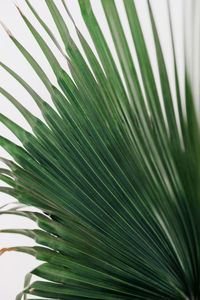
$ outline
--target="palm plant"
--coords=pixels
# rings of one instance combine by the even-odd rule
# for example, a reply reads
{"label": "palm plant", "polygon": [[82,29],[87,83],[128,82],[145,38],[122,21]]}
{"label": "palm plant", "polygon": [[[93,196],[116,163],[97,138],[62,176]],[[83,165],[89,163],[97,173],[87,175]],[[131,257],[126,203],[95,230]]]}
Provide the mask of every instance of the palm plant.
{"label": "palm plant", "polygon": [[[35,71],[48,91],[55,106],[55,110],[45,101],[17,74],[3,63],[0,65],[19,82],[32,97],[43,114],[44,122],[32,114],[13,96],[1,88],[0,92],[17,108],[31,126],[34,134],[28,132],[3,115],[0,116],[1,122],[9,128],[22,143],[23,148],[3,137],[0,140],[0,145],[13,157],[13,161],[0,158],[8,168],[2,168],[0,178],[10,187],[1,187],[1,191],[17,198],[21,204],[13,205],[12,209],[1,208],[1,214],[12,214],[26,217],[37,222],[39,229],[29,230],[8,229],[1,232],[19,233],[35,239],[38,245],[33,247],[17,247],[1,249],[1,253],[10,250],[20,251],[34,256],[44,263],[27,275],[24,290],[15,298],[18,300],[38,296],[42,299],[113,299],[200,299],[200,140],[200,134],[195,101],[199,96],[199,86],[194,90],[193,70],[188,59],[188,44],[185,40],[184,96],[182,96],[175,48],[170,6],[168,8],[173,54],[176,94],[173,98],[162,48],[151,4],[147,2],[154,39],[163,100],[163,108],[139,17],[133,0],[123,0],[138,60],[142,81],[139,78],[114,0],[101,0],[123,74],[120,74],[108,45],[93,12],[90,0],[79,0],[80,9],[98,54],[98,58],[93,52],[69,12],[65,1],[61,0],[64,8],[73,22],[88,63],[84,58],[72,38],[61,14],[53,0],[45,0],[65,47],[64,51],[50,30],[37,13],[29,1],[25,0],[32,12],[51,39],[67,61],[72,76],[66,73],[45,41],[19,9],[21,16],[45,55],[57,79],[59,88],[55,87],[33,57],[6,28],[10,38]],[[30,283],[32,273],[46,280]],[[40,212],[26,210],[27,205],[39,208]],[[199,30],[197,23],[192,22],[192,32]],[[199,1],[192,0],[193,14]]]}

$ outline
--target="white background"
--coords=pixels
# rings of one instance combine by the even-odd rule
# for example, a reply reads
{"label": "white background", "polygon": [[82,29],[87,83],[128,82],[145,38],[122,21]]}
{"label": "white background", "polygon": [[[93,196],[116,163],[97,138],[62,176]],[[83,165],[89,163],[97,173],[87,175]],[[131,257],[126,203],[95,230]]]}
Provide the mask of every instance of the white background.
{"label": "white background", "polygon": [[[22,291],[24,276],[39,263],[35,259],[27,255],[13,252],[8,252],[0,257],[0,299],[5,300],[11,300],[15,299],[16,294]],[[56,84],[54,76],[48,64],[38,46],[23,22],[12,0],[0,0],[0,18],[6,25],[12,33],[37,60],[54,84]],[[6,64],[25,79],[45,100],[51,103],[49,96],[43,85],[22,56],[13,44],[4,30],[0,27],[0,60]],[[172,87],[174,87],[174,75],[171,68],[172,64],[171,47],[169,36],[169,26],[166,11],[166,0],[153,0],[152,2],[159,26],[159,30],[169,73]],[[34,114],[41,117],[39,110],[30,97],[16,81],[11,78],[6,72],[0,69],[0,85],[10,93],[16,97],[20,102]],[[157,68],[155,62],[155,50],[153,45],[149,21],[147,13],[146,0],[137,0],[136,2],[144,29],[145,37],[149,46],[150,55],[157,80],[158,80]],[[179,68],[181,73],[181,59],[182,55],[181,48],[182,42],[181,29],[182,25],[181,20],[181,1],[176,0],[173,4],[174,21],[176,34],[176,43],[181,47],[177,48]],[[28,125],[18,111],[0,94],[0,112],[28,130],[31,130]],[[0,216],[0,229],[7,228],[33,228],[35,224],[20,217],[6,216]],[[0,248],[19,245],[32,245],[33,241],[22,236],[5,234],[0,234]],[[59,41],[60,41],[57,31],[46,6],[44,0],[32,0],[31,2],[45,22],[49,25]],[[17,2],[24,13],[45,38],[58,57],[63,66],[67,70],[66,61],[62,58],[30,12],[23,0]],[[116,55],[99,0],[92,0],[92,4],[96,15],[109,42],[115,59]],[[92,43],[81,17],[79,8],[76,0],[71,0],[66,2],[80,29],[90,43]],[[122,0],[115,0],[120,13],[133,56],[135,57],[134,53],[134,49],[124,14],[124,10],[122,4]],[[0,131],[2,135],[20,145],[20,143],[8,129],[4,126],[0,124]],[[0,206],[9,201],[15,200],[4,194],[0,194]],[[65,13],[62,13],[77,43],[77,37],[75,36],[73,27]],[[2,149],[0,149],[0,155],[9,158],[9,155]],[[55,3],[63,10],[60,0],[55,0]]]}

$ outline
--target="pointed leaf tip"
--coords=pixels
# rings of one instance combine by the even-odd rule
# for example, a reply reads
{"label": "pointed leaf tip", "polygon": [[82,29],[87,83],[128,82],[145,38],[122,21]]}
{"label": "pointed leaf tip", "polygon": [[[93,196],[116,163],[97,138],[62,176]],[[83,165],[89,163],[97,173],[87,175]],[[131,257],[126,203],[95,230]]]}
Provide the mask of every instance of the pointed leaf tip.
{"label": "pointed leaf tip", "polygon": [[17,4],[15,4],[15,6],[21,15],[24,16],[23,12],[21,10]]}
{"label": "pointed leaf tip", "polygon": [[1,20],[0,23],[3,28],[9,36],[12,36],[12,33],[11,32]]}
{"label": "pointed leaf tip", "polygon": [[17,248],[2,248],[0,251],[0,256],[4,254],[5,252],[12,251],[17,251]]}

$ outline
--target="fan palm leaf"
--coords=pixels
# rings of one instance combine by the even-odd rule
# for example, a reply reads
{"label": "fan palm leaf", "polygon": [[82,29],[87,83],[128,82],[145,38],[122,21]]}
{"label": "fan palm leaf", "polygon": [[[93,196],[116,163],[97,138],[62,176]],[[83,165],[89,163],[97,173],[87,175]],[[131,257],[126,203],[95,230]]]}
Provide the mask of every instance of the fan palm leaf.
{"label": "fan palm leaf", "polygon": [[[119,63],[118,67],[94,13],[90,0],[79,0],[80,9],[96,50],[96,55],[77,26],[64,0],[62,0],[63,8],[71,19],[84,52],[84,57],[74,41],[60,11],[53,0],[45,0],[63,43],[64,51],[51,31],[38,14],[29,1],[24,0],[49,37],[67,61],[70,71],[70,76],[63,68],[47,43],[22,12],[18,9],[26,25],[39,45],[54,73],[59,87],[54,86],[37,61],[6,28],[10,38],[40,78],[51,97],[54,107],[50,106],[24,79],[3,63],[0,64],[30,94],[42,113],[44,121],[40,120],[29,111],[12,95],[0,87],[0,92],[16,107],[30,125],[34,132],[30,133],[2,114],[0,116],[1,122],[15,134],[23,146],[19,146],[4,137],[0,137],[0,145],[13,157],[12,161],[0,158],[7,167],[0,170],[0,179],[9,185],[1,188],[0,191],[15,197],[22,205],[15,204],[9,209],[2,207],[0,213],[5,214],[23,216],[36,222],[40,228],[31,230],[23,229],[7,229],[0,232],[23,234],[35,240],[38,245],[31,247],[17,247],[1,249],[1,253],[11,250],[27,253],[44,262],[27,275],[24,289],[16,299],[38,296],[42,299],[189,299],[199,299],[200,291],[200,149],[200,137],[197,107],[199,84],[193,84],[193,70],[190,65],[186,35],[185,44],[184,95],[182,97],[174,39],[172,16],[169,4],[166,0],[172,42],[173,62],[172,68],[175,76],[175,98],[172,91],[162,47],[151,3],[146,0],[153,36],[161,88],[160,94],[137,10],[133,0],[123,1],[140,71],[140,77],[136,66],[114,0],[101,0],[102,5],[116,51]],[[31,273],[45,280],[31,283]],[[198,23],[193,22],[191,32],[199,32]],[[40,212],[26,210],[27,205],[39,208]],[[197,1],[193,0],[193,13],[198,5]],[[195,59],[199,62],[198,52]]]}

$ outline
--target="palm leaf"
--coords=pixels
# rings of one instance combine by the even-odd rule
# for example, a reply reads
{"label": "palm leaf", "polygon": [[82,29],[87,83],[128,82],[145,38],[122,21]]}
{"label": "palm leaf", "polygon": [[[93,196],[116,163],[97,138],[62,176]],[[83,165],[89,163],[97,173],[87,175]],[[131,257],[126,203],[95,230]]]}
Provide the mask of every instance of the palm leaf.
{"label": "palm leaf", "polygon": [[[64,0],[62,0],[63,8],[73,23],[87,60],[83,56],[73,39],[60,11],[53,0],[45,0],[63,43],[65,51],[60,46],[49,27],[44,22],[30,2],[26,0],[27,5],[55,45],[67,61],[71,74],[67,74],[46,42],[22,12],[18,9],[26,25],[37,42],[56,76],[59,87],[55,87],[35,59],[6,28],[10,38],[29,63],[43,83],[50,95],[55,108],[49,105],[25,80],[4,64],[0,64],[30,94],[42,113],[44,121],[36,117],[29,111],[12,95],[1,87],[0,92],[16,107],[30,125],[33,133],[28,132],[11,120],[1,114],[0,119],[3,124],[12,131],[24,146],[19,146],[3,137],[0,138],[0,144],[13,158],[13,162],[2,158],[8,169],[0,168],[0,179],[11,187],[0,187],[0,191],[15,197],[24,206],[2,207],[0,214],[5,214],[23,216],[36,222],[40,229],[7,229],[0,232],[20,234],[33,238],[38,245],[31,247],[15,247],[1,250],[1,253],[13,250],[26,253],[44,262],[27,275],[24,290],[17,296],[17,300],[35,295],[47,299],[198,299],[200,292],[200,204],[199,197],[200,133],[195,102],[196,98],[186,51],[185,78],[184,86],[185,94],[185,107],[181,92],[174,38],[171,8],[167,0],[167,5],[173,53],[176,95],[174,100],[158,31],[158,25],[150,2],[146,0],[154,41],[164,107],[162,107],[160,95],[135,2],[131,0],[123,1],[131,34],[134,43],[142,80],[141,82],[114,0],[101,0],[102,5],[120,64],[121,73],[118,69],[109,46],[106,41],[89,0],[79,0],[80,9],[98,55],[97,57],[77,26]],[[31,273],[47,280],[30,283]],[[25,206],[33,206],[41,212],[29,212]],[[192,31],[199,31],[195,26],[195,22]],[[177,100],[178,112],[174,111]],[[193,0],[194,8],[197,1]]]}

